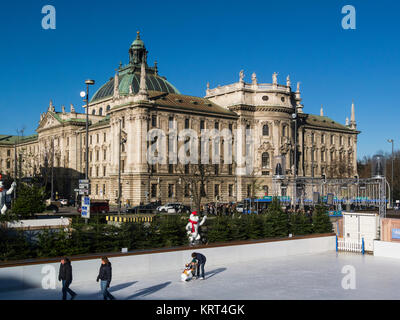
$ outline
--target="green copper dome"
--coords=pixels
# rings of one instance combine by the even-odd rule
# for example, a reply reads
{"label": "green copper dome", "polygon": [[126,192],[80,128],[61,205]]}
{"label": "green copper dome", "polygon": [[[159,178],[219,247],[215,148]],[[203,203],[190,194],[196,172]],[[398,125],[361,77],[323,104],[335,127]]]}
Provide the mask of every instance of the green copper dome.
{"label": "green copper dome", "polygon": [[[158,91],[168,93],[181,94],[171,83],[166,80],[166,78],[158,75],[157,66],[151,67],[147,66],[147,52],[144,43],[140,38],[139,32],[137,32],[137,36],[130,47],[129,52],[130,61],[128,65],[124,67],[120,67],[118,71],[119,73],[119,95],[127,95],[130,91],[130,86],[132,86],[132,93],[139,93],[141,65],[144,61],[146,68],[146,81],[147,89],[153,91]],[[111,78],[108,82],[101,87],[94,95],[90,102],[94,102],[113,97],[115,78]]]}
{"label": "green copper dome", "polygon": [[[147,89],[149,90],[180,94],[180,92],[170,83],[164,78],[155,74],[150,74],[148,71],[146,74],[146,81]],[[140,77],[140,70],[139,72],[119,74],[119,89],[120,95],[125,95],[129,94],[129,88],[131,84],[132,86],[133,93],[139,93]],[[112,78],[105,84],[96,92],[90,102],[94,102],[108,98],[113,97],[115,78]]]}

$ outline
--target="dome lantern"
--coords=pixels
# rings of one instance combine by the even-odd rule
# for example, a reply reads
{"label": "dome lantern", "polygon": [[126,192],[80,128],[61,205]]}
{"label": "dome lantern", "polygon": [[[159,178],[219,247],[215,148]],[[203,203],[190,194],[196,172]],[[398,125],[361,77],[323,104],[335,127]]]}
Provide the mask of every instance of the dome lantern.
{"label": "dome lantern", "polygon": [[129,51],[130,60],[130,64],[137,65],[141,65],[141,64],[143,60],[147,66],[146,56],[147,52],[144,43],[140,38],[140,33],[141,32],[137,31],[137,36],[136,38],[131,45]]}

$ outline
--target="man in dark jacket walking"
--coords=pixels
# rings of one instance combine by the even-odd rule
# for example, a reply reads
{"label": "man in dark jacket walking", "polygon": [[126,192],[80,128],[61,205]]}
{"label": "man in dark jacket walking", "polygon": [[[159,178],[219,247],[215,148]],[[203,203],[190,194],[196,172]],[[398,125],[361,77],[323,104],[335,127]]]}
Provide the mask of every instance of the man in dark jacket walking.
{"label": "man in dark jacket walking", "polygon": [[101,291],[102,291],[104,300],[110,299],[111,300],[115,300],[115,297],[107,290],[110,286],[111,281],[112,277],[112,269],[111,264],[108,259],[107,257],[102,257],[101,262],[102,262],[97,279],[97,283],[100,279]]}
{"label": "man in dark jacket walking", "polygon": [[59,281],[62,281],[62,299],[66,301],[67,295],[68,292],[71,296],[71,301],[75,298],[77,294],[69,288],[69,287],[72,282],[72,268],[70,260],[68,258],[64,257],[65,258],[62,258],[59,270]]}
{"label": "man in dark jacket walking", "polygon": [[196,259],[197,268],[196,273],[196,278],[199,278],[200,276],[200,269],[201,271],[201,279],[203,280],[205,279],[204,270],[205,265],[206,261],[206,257],[203,254],[194,252],[192,254],[192,258]]}

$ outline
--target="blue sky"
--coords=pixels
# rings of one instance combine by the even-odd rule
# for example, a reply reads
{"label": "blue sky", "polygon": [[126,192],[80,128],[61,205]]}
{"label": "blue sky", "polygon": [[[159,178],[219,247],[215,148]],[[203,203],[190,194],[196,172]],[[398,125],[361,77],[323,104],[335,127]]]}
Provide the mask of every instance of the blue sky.
{"label": "blue sky", "polygon": [[[16,0],[1,3],[0,18],[0,29],[2,44],[0,48],[0,117],[3,121],[0,134],[16,134],[16,130],[25,127],[25,134],[34,134],[41,113],[45,112],[51,98],[58,110],[73,103],[79,112],[83,112],[79,91],[84,90],[84,80],[89,77],[96,80],[95,90],[113,76],[120,61],[128,63],[128,48],[139,30],[149,52],[149,63],[158,62],[159,71],[184,94],[204,96],[207,80],[212,87],[237,82],[240,69],[245,71],[246,81],[250,82],[251,73],[256,71],[259,82],[271,82],[273,72],[279,72],[278,81],[283,84],[289,73],[294,87],[298,80],[301,84],[304,112],[318,114],[322,103],[325,115],[341,123],[350,115],[351,101],[355,101],[357,122],[359,131],[358,158],[380,151],[388,152],[392,150],[387,138],[393,138],[397,150],[400,109],[398,102],[399,73],[400,69],[399,18],[400,6],[397,1],[352,1],[329,0],[257,1],[116,1]],[[41,27],[42,7],[49,4],[56,8],[56,30],[45,30]],[[344,30],[341,26],[343,5],[352,4],[356,10],[356,30]]]}

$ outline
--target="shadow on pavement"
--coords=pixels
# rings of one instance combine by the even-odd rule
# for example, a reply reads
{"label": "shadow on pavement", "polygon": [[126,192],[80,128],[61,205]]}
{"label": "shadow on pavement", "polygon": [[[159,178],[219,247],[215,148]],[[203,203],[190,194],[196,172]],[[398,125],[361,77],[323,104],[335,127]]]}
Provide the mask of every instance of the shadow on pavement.
{"label": "shadow on pavement", "polygon": [[218,274],[219,273],[223,272],[227,270],[227,268],[220,268],[213,270],[205,273],[206,278],[210,278]]}
{"label": "shadow on pavement", "polygon": [[126,300],[128,300],[140,297],[149,295],[154,293],[166,287],[170,284],[171,284],[171,280],[167,282],[163,283],[140,290],[136,293],[126,298]]}
{"label": "shadow on pavement", "polygon": [[124,283],[113,286],[111,284],[110,290],[109,288],[109,292],[115,292],[126,288],[129,287],[138,282],[139,281],[134,281],[132,282]]}

